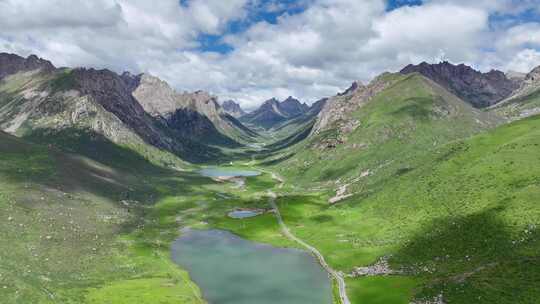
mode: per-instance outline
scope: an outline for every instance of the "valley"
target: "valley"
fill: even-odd
[[[294,98],[268,100],[259,108],[246,114],[232,100],[222,107],[217,98],[203,91],[178,93],[165,82],[150,75],[119,74],[106,70],[56,68],[42,58],[0,54],[0,208],[2,212],[0,248],[0,297],[7,303],[249,303],[262,296],[258,303],[360,303],[372,304],[413,303],[535,303],[540,296],[540,237],[537,230],[540,223],[540,117],[537,113],[537,68],[518,85],[509,81],[503,72],[482,73],[450,64],[410,66],[398,73],[383,73],[365,85],[355,81],[348,90],[308,105]],[[243,268],[240,256],[257,274]],[[220,270],[220,258],[230,261]]]

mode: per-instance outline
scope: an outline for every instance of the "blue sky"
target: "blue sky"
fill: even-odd
[[[289,15],[293,15],[301,13],[307,8],[303,1],[291,0],[281,0],[273,1],[263,0],[255,6],[250,9],[246,18],[239,20],[231,21],[223,32],[218,35],[200,34],[198,40],[202,46],[198,47],[200,51],[227,53],[233,50],[231,46],[221,40],[224,35],[234,35],[239,34],[247,30],[254,24],[260,22],[265,22],[271,24],[276,24],[279,17],[285,14]],[[271,5],[276,6],[272,9],[268,9],[267,5]],[[183,0],[185,6],[186,0]]]
[[[260,0],[162,0],[158,1],[136,0],[32,0],[2,0],[0,4],[0,51],[25,55],[34,54],[50,60],[57,66],[108,68],[118,72],[126,71],[150,73],[161,78],[180,91],[206,90],[223,99],[233,99],[251,109],[270,97],[284,98],[291,95],[309,103],[321,98],[333,95],[349,86],[352,81],[369,82],[372,78],[385,71],[397,71],[409,63],[448,61],[467,64],[483,71],[494,69],[527,72],[540,64],[540,0]]]
[[[201,45],[199,50],[204,51],[224,53],[232,52],[233,48],[222,40],[223,35],[232,35],[242,33],[255,23],[262,22],[266,22],[272,24],[276,24],[279,17],[285,14],[290,15],[301,14],[308,6],[306,1],[288,0],[278,0],[274,1],[266,0],[262,0],[258,6],[250,10],[248,18],[230,22],[224,32],[218,35],[201,34],[198,39]],[[415,6],[423,4],[421,0],[388,0],[386,9],[389,11],[405,6]],[[269,4],[275,4],[277,9],[269,11],[264,7]],[[181,5],[186,5],[188,0],[181,0]]]

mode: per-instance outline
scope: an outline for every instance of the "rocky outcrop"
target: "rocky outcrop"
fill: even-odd
[[[114,143],[132,147],[147,155],[157,155],[156,148],[176,154],[189,161],[196,161],[214,157],[220,153],[216,148],[210,146],[211,137],[197,136],[201,130],[210,130],[212,135],[217,134],[232,142],[218,131],[211,119],[219,120],[222,114],[215,98],[204,92],[177,94],[164,82],[146,75],[134,75],[126,72],[120,75],[108,70],[99,70],[82,68],[70,69],[55,69],[50,63],[31,56],[27,59],[13,55],[3,55],[1,59],[10,63],[0,66],[0,74],[9,76],[1,80],[7,84],[0,87],[0,92],[3,98],[0,108],[0,127],[4,130],[23,136],[38,136],[44,140],[56,133],[67,132],[74,134],[96,134]],[[235,128],[227,116],[223,123]],[[42,73],[34,73],[37,67]]]
[[[304,114],[305,113],[309,110],[309,106],[308,105],[304,103],[300,103],[299,99],[294,98],[290,95],[289,97],[281,102],[278,106],[281,112],[282,113],[288,117],[292,117]]]
[[[328,100],[328,98],[323,98],[313,103],[309,109],[307,114],[309,115],[316,116],[321,112]]]
[[[149,114],[165,123],[168,127],[185,136],[191,136],[203,139],[210,140],[225,144],[236,144],[232,137],[232,133],[247,137],[254,135],[245,131],[245,127],[239,127],[240,123],[226,113],[217,102],[217,98],[204,91],[188,92],[178,93],[165,82],[156,77],[144,73],[140,78],[139,84],[132,93],[135,98]]]
[[[222,108],[225,112],[233,117],[238,118],[247,113],[241,108],[239,104],[232,100],[227,100],[223,102],[221,106]]]
[[[396,274],[401,274],[402,272],[391,269],[390,265],[388,261],[388,257],[381,257],[376,263],[370,266],[359,267],[355,267],[349,276],[352,277],[375,276],[384,276]]]
[[[358,123],[350,118],[350,114],[366,104],[374,96],[389,86],[393,82],[386,78],[387,73],[385,73],[375,79],[366,86],[357,81],[353,83],[347,90],[327,100],[319,114],[310,135],[318,134],[331,128],[337,128],[343,133],[347,133],[353,130]],[[338,138],[333,142],[328,143],[330,148],[345,141],[342,139]]]
[[[518,98],[532,93],[540,89],[540,66],[538,66],[532,70],[532,71],[525,75],[520,83],[520,85],[507,100]]]
[[[540,66],[535,68],[524,77],[520,82],[519,88],[514,91],[512,95],[499,103],[491,107],[495,111],[509,120],[515,120],[524,118],[539,114],[540,114],[540,102],[538,97],[540,96]]]
[[[444,62],[437,64],[430,64],[423,62],[418,65],[408,65],[399,72],[403,74],[419,73],[439,84],[458,97],[478,108],[488,107],[495,104],[511,95],[518,86],[517,82],[510,79],[501,71],[493,70],[487,73],[482,73],[464,64],[454,65],[448,62]]]
[[[515,86],[520,86],[523,80],[526,78],[527,74],[528,73],[524,73],[513,71],[507,71],[509,72],[505,73],[506,77],[512,81],[517,85]]]
[[[41,70],[44,72],[51,72],[55,70],[55,68],[50,61],[39,58],[35,55],[31,55],[26,58],[13,54],[4,53],[0,53],[0,80],[9,75],[15,74],[20,72],[24,72],[36,70]]]
[[[72,76],[74,81],[74,85],[73,89],[79,91],[81,95],[88,96],[100,104],[103,108],[117,117],[124,123],[132,129],[147,142],[158,147],[173,150],[173,148],[170,144],[171,138],[164,138],[163,132],[158,129],[153,120],[132,95],[132,89],[135,78],[126,80],[126,75],[123,77],[109,70],[100,70],[79,68],[72,71]]]

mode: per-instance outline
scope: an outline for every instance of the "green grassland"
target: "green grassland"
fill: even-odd
[[[186,226],[205,228],[216,227],[226,228],[257,239],[288,243],[278,232],[277,224],[270,214],[264,215],[265,222],[254,224],[227,219],[225,213],[237,207],[264,207],[266,200],[264,191],[273,183],[269,175],[249,178],[245,189],[237,189],[233,183],[218,183],[191,171],[176,171],[154,165],[132,150],[102,141],[96,143],[99,147],[94,154],[86,148],[86,156],[62,152],[53,146],[35,145],[2,133],[0,137],[0,208],[2,212],[0,248],[0,296],[4,303],[133,303],[134,298],[139,303],[203,303],[198,287],[189,279],[189,275],[169,259],[170,243],[180,235],[179,229]],[[81,138],[77,151],[90,144]]]
[[[278,201],[284,219],[296,235],[318,248],[332,266],[347,273],[354,267],[372,264],[381,256],[390,257],[392,268],[404,270],[409,280],[403,285],[407,292],[387,291],[395,296],[402,295],[401,299],[388,300],[388,303],[407,303],[413,293],[419,298],[431,299],[442,292],[447,303],[535,303],[540,296],[537,286],[540,281],[540,239],[538,233],[540,222],[540,209],[538,205],[540,193],[540,116],[497,128],[492,131],[467,139],[452,141],[418,157],[414,166],[385,179],[379,177],[375,187],[359,187],[360,191],[350,198],[332,206],[327,203],[328,194],[324,192],[301,193],[291,186]],[[349,296],[363,303],[382,303],[375,297],[368,296],[375,290],[390,286],[395,277],[383,277],[376,279],[349,279]]]

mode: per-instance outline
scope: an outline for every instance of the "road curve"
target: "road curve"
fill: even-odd
[[[346,284],[344,279],[342,273],[335,270],[328,265],[323,256],[318,250],[297,237],[291,232],[284,222],[276,202],[277,195],[272,191],[268,190],[269,203],[275,211],[275,214],[278,221],[283,234],[288,238],[296,242],[305,248],[309,251],[316,257],[320,264],[330,276],[334,278],[338,284],[339,291],[339,295],[341,304],[350,304],[346,291]],[[284,182],[281,179],[275,178],[282,182]]]

